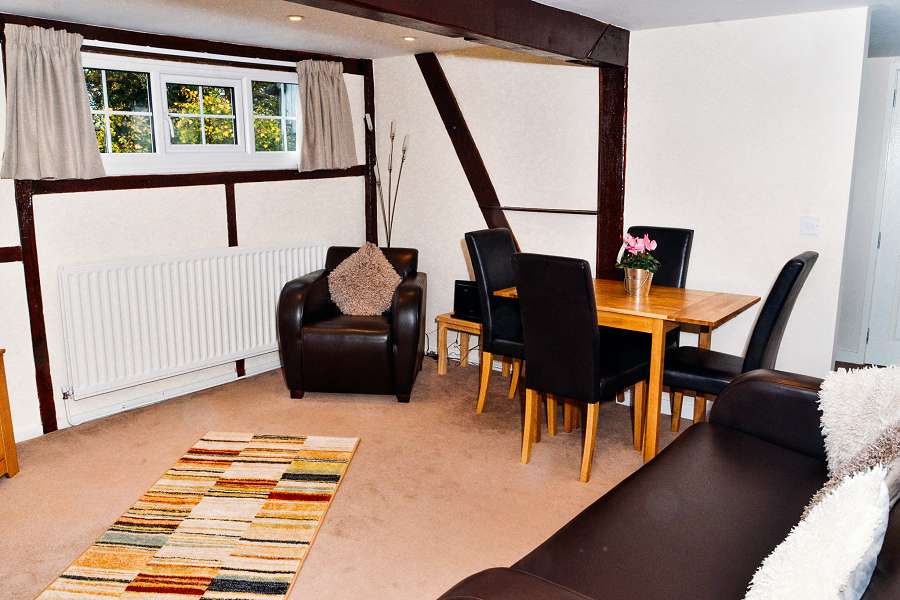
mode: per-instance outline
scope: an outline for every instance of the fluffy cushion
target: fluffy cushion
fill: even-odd
[[[887,472],[886,477],[886,483],[890,498],[890,507],[894,506],[900,496],[900,421],[894,425],[890,427],[872,444],[864,449],[839,468],[821,490],[814,495],[804,512],[804,519],[814,506],[820,502],[846,478],[859,472],[868,470],[878,465],[884,466]]]
[[[333,301],[344,314],[370,316],[382,314],[390,308],[395,290],[401,282],[401,278],[382,252],[375,244],[367,243],[359,250],[348,257],[332,270],[328,277],[329,290]]]
[[[821,426],[825,441],[829,472],[832,476],[847,462],[876,440],[887,428],[900,421],[900,370],[893,367],[883,368],[871,368],[833,372],[826,377],[819,394],[819,406],[822,413]]]
[[[885,480],[885,470],[878,466],[870,470],[858,473],[847,478],[810,511],[808,517],[795,526],[784,541],[767,557],[754,575],[745,600],[792,600],[805,599],[828,600],[858,600],[865,591],[875,567],[889,518],[889,500]]]

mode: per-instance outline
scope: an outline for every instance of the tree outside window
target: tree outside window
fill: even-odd
[[[253,126],[256,152],[297,151],[297,117],[298,85],[291,83],[252,81]]]
[[[155,151],[154,144],[152,108],[150,96],[150,78],[148,73],[105,69],[85,68],[84,72],[91,110],[100,153],[151,153]]]

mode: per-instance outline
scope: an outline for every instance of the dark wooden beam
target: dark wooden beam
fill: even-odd
[[[296,50],[269,48],[183,37],[103,27],[70,22],[0,13],[0,23],[10,23],[28,26],[61,29],[82,35],[85,39],[165,49],[206,53],[248,58],[294,62],[306,59],[337,61],[342,62],[346,73],[362,74],[363,66],[363,59],[348,58]]]
[[[20,246],[13,246],[9,247],[0,247],[0,263],[9,262],[17,262],[22,261],[22,250]]]
[[[226,218],[228,242],[228,247],[234,247],[238,246],[237,220],[236,211],[235,188],[234,183],[225,183],[226,214]]]
[[[416,55],[416,59],[435,104],[457,154],[459,160],[487,224],[491,228],[504,228],[511,229],[507,220],[500,208],[500,202],[485,165],[444,72],[436,55],[432,53]]]
[[[614,279],[620,277],[619,272],[614,266],[622,241],[625,188],[625,154],[627,99],[627,69],[618,67],[600,67],[599,72],[600,115],[598,162],[598,200],[596,277]]]
[[[15,193],[26,290],[26,295],[31,331],[36,383],[41,421],[44,434],[57,430],[56,413],[45,326],[33,211],[32,181],[17,181],[15,183]]]
[[[296,3],[428,32],[449,37],[461,37],[486,44],[564,60],[573,60],[585,64],[627,66],[628,58],[629,34],[627,30],[584,16],[528,0],[290,0]]]
[[[377,194],[375,178],[376,142],[374,127],[376,117],[375,113],[374,80],[373,63],[369,60],[364,73],[364,111],[374,125],[371,130],[366,126],[365,133],[365,160],[366,164],[365,185],[365,227],[366,241],[378,245],[378,227]]]
[[[273,181],[321,179],[343,177],[361,177],[366,175],[366,165],[359,165],[345,169],[323,170],[302,172],[292,169],[279,170],[235,171],[159,175],[142,175],[114,176],[82,180],[42,180],[33,182],[33,194],[67,193],[96,191],[213,185],[249,183]]]
[[[492,210],[508,212],[528,212],[533,213],[556,214],[583,215],[588,215],[593,216],[598,214],[597,210],[575,209],[563,209],[551,208],[529,207],[503,206],[498,207],[480,206],[484,210]]]

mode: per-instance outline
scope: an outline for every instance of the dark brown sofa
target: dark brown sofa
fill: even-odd
[[[650,462],[582,512],[558,532],[510,568],[492,568],[469,577],[441,596],[441,600],[511,600],[658,599],[725,600],[742,598],[757,566],[799,520],[803,507],[826,479],[824,444],[820,433],[816,396],[822,380],[772,371],[757,370],[740,376],[723,391],[715,403],[709,422],[693,426]],[[865,595],[865,600],[900,599],[900,510],[894,508],[874,576]]]
[[[277,310],[279,346],[286,383],[293,398],[301,398],[306,391],[383,394],[394,394],[400,402],[407,402],[424,357],[426,274],[417,271],[418,250],[406,248],[381,248],[386,257],[403,279],[394,294],[391,308],[381,316],[344,316],[330,298],[327,276],[338,264],[359,249],[354,247],[332,247],[327,250],[325,268],[308,274],[287,283],[281,293]]]

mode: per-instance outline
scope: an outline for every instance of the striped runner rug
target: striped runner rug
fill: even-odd
[[[207,599],[224,600],[276,600],[287,596],[353,456],[359,439],[211,432],[206,434],[79,558],[39,596],[39,600],[82,600],[88,598],[107,598],[171,600]]]

